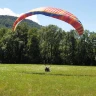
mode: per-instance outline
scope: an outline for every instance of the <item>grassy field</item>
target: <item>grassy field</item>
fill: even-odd
[[[40,65],[22,64],[23,65],[16,64],[18,65],[10,64],[0,64],[0,96],[96,96],[96,67],[76,66],[65,66],[61,65],[61,66],[56,65],[52,65],[51,68],[51,72],[47,72],[47,74],[44,70],[45,66],[44,65]]]

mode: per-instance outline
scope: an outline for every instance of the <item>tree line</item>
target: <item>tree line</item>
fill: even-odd
[[[90,65],[95,66],[96,64],[96,33],[94,32],[90,32],[89,30],[85,30],[83,35],[81,36],[78,35],[75,30],[71,30],[68,32],[65,31],[55,25],[50,25],[42,27],[39,29],[35,27],[33,28],[29,28],[27,24],[26,25],[25,23],[18,26],[15,32],[12,31],[12,29],[6,28],[0,28],[0,62],[3,63],[22,64],[26,63],[27,64],[52,64],[75,65]]]

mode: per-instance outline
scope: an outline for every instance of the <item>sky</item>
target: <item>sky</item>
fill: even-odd
[[[20,15],[25,13],[33,9],[43,7],[53,7],[65,10],[73,14],[80,20],[83,25],[84,29],[86,30],[86,29],[92,32],[92,31],[96,32],[96,0],[0,0],[0,15],[10,15],[19,17]],[[70,31],[71,29],[75,29],[72,26],[67,23],[66,23],[63,21],[59,20],[49,17],[41,15],[35,15],[31,16],[27,19],[30,19],[36,22],[41,25],[46,26],[50,24],[56,25],[61,28],[65,30],[66,31]]]

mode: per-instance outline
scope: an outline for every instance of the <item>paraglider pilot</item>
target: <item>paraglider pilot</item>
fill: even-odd
[[[50,72],[50,68],[49,67],[45,67],[45,72]]]

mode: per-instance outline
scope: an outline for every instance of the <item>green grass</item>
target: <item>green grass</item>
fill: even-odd
[[[45,66],[44,65],[40,65],[22,64],[23,65],[16,64],[18,65],[10,64],[0,64],[0,96],[96,96],[96,67],[76,66],[66,66],[60,65],[62,66],[56,65],[52,65],[51,68],[51,72],[46,73],[44,70]]]

